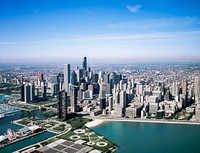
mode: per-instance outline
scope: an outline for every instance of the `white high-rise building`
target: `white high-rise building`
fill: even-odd
[[[194,87],[194,93],[195,99],[195,103],[198,103],[200,98],[200,76],[196,76],[195,78]]]
[[[172,96],[176,97],[177,96],[179,95],[179,86],[178,82],[173,82],[172,86],[171,87],[171,92]]]
[[[120,103],[122,107],[122,108],[126,108],[126,104],[127,106],[126,101],[126,91],[122,90],[120,93]]]
[[[69,89],[70,79],[70,64],[64,64],[64,85],[65,91],[69,93]]]

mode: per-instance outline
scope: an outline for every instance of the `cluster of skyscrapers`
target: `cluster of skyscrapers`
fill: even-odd
[[[116,68],[112,70],[92,70],[88,65],[86,56],[85,58],[84,56],[81,67],[77,67],[72,69],[70,64],[64,64],[64,73],[45,74],[47,75],[40,74],[36,77],[31,76],[29,80],[22,80],[21,93],[21,101],[30,102],[36,102],[52,96],[57,96],[58,106],[58,117],[61,118],[66,119],[69,112],[80,112],[89,114],[93,116],[103,114],[112,117],[120,117],[147,118],[151,117],[162,118],[172,118],[183,110],[189,114],[196,114],[196,120],[200,120],[200,108],[199,104],[200,100],[200,77],[198,73],[195,69],[191,71],[191,70],[184,67],[178,70],[172,66],[169,68],[159,71],[160,68],[145,70],[132,70],[132,67],[126,69]]]
[[[83,59],[82,68],[77,67],[76,70],[71,70],[70,64],[64,64],[64,90],[60,92],[65,92],[66,97],[62,99],[67,103],[68,107],[62,107],[70,110],[62,110],[65,112],[71,111],[72,112],[82,111],[91,115],[106,114],[113,117],[139,117],[143,118],[150,117],[156,117],[160,118],[167,117],[169,118],[174,116],[178,112],[185,108],[188,113],[194,112],[194,108],[198,111],[198,106],[187,107],[194,103],[199,103],[200,85],[199,76],[195,77],[193,83],[190,79],[188,84],[188,79],[179,80],[173,79],[173,81],[170,81],[165,78],[162,80],[154,80],[154,78],[137,78],[137,76],[131,75],[127,76],[123,74],[119,74],[114,72],[103,72],[105,71],[96,72],[92,71],[90,67],[87,68],[87,59],[85,56]],[[60,101],[59,105],[63,105]],[[61,111],[61,107],[59,107],[59,111]]]

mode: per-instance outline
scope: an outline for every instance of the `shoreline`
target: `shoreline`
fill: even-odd
[[[86,127],[91,128],[101,125],[107,122],[101,119],[94,119],[94,120],[85,124]]]
[[[129,122],[144,123],[150,123],[165,124],[180,124],[184,125],[182,124],[189,125],[200,125],[200,122],[195,122],[179,121],[175,121],[171,120],[173,121],[161,120],[153,120],[137,119],[122,119],[118,118],[120,119],[114,118],[116,119],[110,118],[98,118],[88,117],[94,120],[90,122],[85,124],[85,126],[89,127],[87,128],[92,128],[98,126],[99,126],[108,122]]]

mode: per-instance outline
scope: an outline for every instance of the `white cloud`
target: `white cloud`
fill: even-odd
[[[0,41],[0,45],[10,45],[19,44],[19,42],[11,42],[7,41],[9,42],[4,41]]]
[[[63,43],[61,44],[68,42],[72,44],[78,42],[82,43],[80,42],[86,43],[84,42],[89,42],[93,41],[94,43],[97,42],[101,42],[116,41],[114,42],[123,41],[132,41],[132,43],[136,43],[153,42],[163,42],[168,41],[172,42],[181,41],[186,41],[196,39],[200,39],[200,31],[188,31],[184,32],[154,32],[150,33],[130,34],[111,34],[95,35],[83,36],[72,38],[61,38],[42,40],[18,42],[0,42],[0,45],[16,45],[35,44],[51,44],[58,45],[58,43]]]
[[[147,31],[148,30],[157,30],[155,31],[162,30],[160,29],[166,30],[166,28],[170,28],[174,30],[176,27],[180,32],[181,28],[183,28],[192,27],[200,25],[200,18],[193,17],[187,16],[186,17],[168,18],[149,19],[144,20],[140,20],[127,22],[123,22],[109,25],[109,27],[117,29],[125,29],[130,28],[135,29],[139,29]]]
[[[129,11],[134,13],[139,11],[139,10],[142,6],[141,5],[137,5],[133,6],[128,5],[126,6]]]

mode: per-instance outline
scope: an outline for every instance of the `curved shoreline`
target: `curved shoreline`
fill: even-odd
[[[118,118],[120,119],[114,118],[116,119],[110,118],[98,118],[88,117],[95,120],[85,124],[85,126],[89,127],[87,128],[92,128],[103,124],[107,122],[129,122],[144,123],[152,123],[167,124],[178,124],[193,125],[200,125],[200,122],[194,122],[180,121],[176,120],[178,121],[174,120],[176,121],[171,120],[173,121],[163,120],[153,120],[137,119],[122,119]]]
[[[105,121],[101,119],[94,119],[94,120],[85,124],[86,127],[90,128],[95,127],[101,125],[105,123]]]

